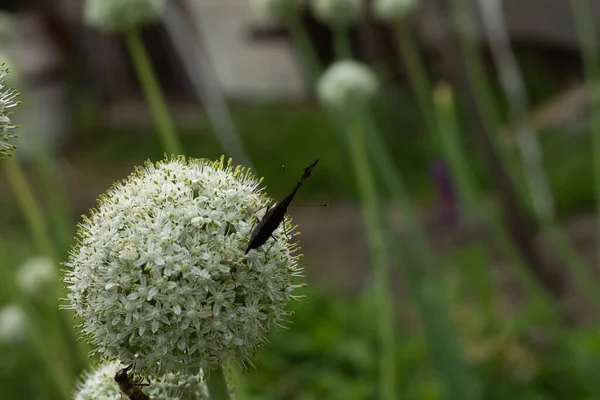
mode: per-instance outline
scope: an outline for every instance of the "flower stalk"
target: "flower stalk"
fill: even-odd
[[[142,40],[140,32],[137,27],[129,28],[125,33],[125,37],[142,89],[150,107],[153,117],[157,126],[159,135],[163,146],[170,155],[177,155],[182,154],[182,150],[181,145],[177,136],[175,124],[169,112],[164,96]]]

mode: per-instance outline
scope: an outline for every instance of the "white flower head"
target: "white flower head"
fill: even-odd
[[[165,0],[86,0],[84,8],[84,18],[89,25],[105,31],[121,31],[147,23],[153,22],[160,19],[163,13],[165,6]]]
[[[11,109],[21,103],[15,100],[20,94],[15,90],[7,88],[5,90],[5,79],[9,71],[5,64],[1,64],[0,67],[0,160],[6,157],[10,157],[15,147],[10,141],[16,137],[13,132],[13,129],[17,127],[12,123],[10,117],[12,113]]]
[[[325,23],[335,26],[347,26],[352,24],[358,20],[364,8],[364,0],[311,0],[311,7],[316,18]]]
[[[373,11],[375,16],[381,20],[388,21],[399,20],[407,16],[417,8],[418,4],[418,0],[375,0],[373,3]]]
[[[16,278],[17,284],[22,291],[29,295],[33,295],[38,294],[58,282],[58,270],[52,259],[44,256],[38,256],[27,259],[16,271]]]
[[[67,268],[65,278],[69,291],[67,308],[71,308],[82,321],[82,333],[103,356],[116,358],[126,363],[134,363],[140,373],[177,372],[195,375],[200,369],[211,370],[231,358],[244,365],[249,361],[256,348],[266,342],[265,335],[273,324],[280,324],[289,313],[285,309],[296,287],[291,278],[300,275],[298,246],[288,240],[293,230],[290,218],[285,220],[265,245],[244,255],[256,218],[263,215],[269,199],[259,188],[260,182],[246,169],[225,164],[223,157],[218,161],[177,157],[139,168],[126,180],[114,186],[100,198],[98,207],[78,226],[78,241],[65,264]]]
[[[306,5],[306,0],[250,0],[252,6],[258,14],[265,18],[275,21],[282,22],[290,21],[296,18],[298,18],[303,11]]]
[[[0,309],[0,342],[7,343],[16,343],[21,342],[27,337],[27,323],[28,325],[27,317],[22,307],[16,304],[8,304]]]
[[[348,60],[336,62],[325,71],[319,80],[317,87],[317,93],[319,98],[322,103],[329,107],[340,109],[346,109],[350,106],[357,105],[363,105],[373,98],[377,93],[379,86],[377,78],[368,66],[359,62]]]
[[[186,375],[167,373],[166,375],[151,378],[145,381],[149,385],[138,387],[153,400],[184,400],[188,399],[199,400],[208,400],[209,396],[206,384],[201,373],[194,375]],[[76,400],[120,400],[124,398],[117,383],[114,379],[116,373],[123,367],[117,361],[106,361],[97,366],[95,370],[87,373],[79,383],[74,398]],[[137,383],[140,379],[132,377]]]

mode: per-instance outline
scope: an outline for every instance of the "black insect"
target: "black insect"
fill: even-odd
[[[272,237],[273,232],[277,229],[284,219],[287,209],[298,190],[303,183],[311,174],[313,168],[318,163],[318,159],[309,166],[306,167],[302,176],[291,192],[281,201],[277,203],[272,207],[268,209],[263,218],[254,228],[251,233],[248,245],[245,254],[247,254],[251,249],[255,249],[265,244],[269,237]]]
[[[129,376],[128,373],[133,368],[134,364],[133,364],[120,370],[115,374],[114,379],[117,383],[122,393],[127,396],[131,400],[151,400],[151,398],[142,391],[139,387],[142,386],[146,386],[150,385],[139,382],[135,382],[132,376]]]

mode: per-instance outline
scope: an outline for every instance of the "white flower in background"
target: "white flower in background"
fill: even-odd
[[[86,0],[84,7],[84,18],[88,24],[99,29],[109,31],[121,31],[141,25],[159,20],[164,12],[165,4],[165,0]]]
[[[380,19],[385,21],[400,20],[408,15],[417,8],[418,0],[375,0],[373,3],[373,11],[375,16]]]
[[[153,400],[208,400],[209,397],[206,385],[201,374],[194,375],[192,376],[168,373],[166,375],[143,381],[150,384],[147,386],[141,386],[140,389]],[[115,374],[123,367],[117,362],[105,362],[96,367],[94,371],[86,373],[82,380],[79,383],[74,398],[76,400],[120,400],[125,398],[114,379]],[[141,381],[136,376],[136,382]]]
[[[260,181],[244,168],[224,164],[223,158],[216,162],[178,157],[153,164],[149,162],[124,181],[115,185],[99,199],[99,204],[78,228],[78,242],[65,265],[68,269],[65,278],[69,291],[67,308],[73,309],[82,320],[82,332],[104,357],[115,357],[125,363],[134,363],[138,372],[152,374],[167,371],[193,374],[215,368],[230,358],[246,365],[258,346],[266,342],[265,335],[272,324],[280,324],[289,313],[284,310],[296,287],[291,278],[300,275],[296,245],[287,241],[293,229],[288,217],[274,233],[274,239],[244,257],[249,235],[258,217],[262,217],[269,199],[259,188]]]
[[[17,137],[13,134],[13,129],[17,127],[12,124],[10,117],[12,113],[10,109],[21,104],[15,100],[19,93],[15,90],[5,88],[5,79],[9,71],[5,64],[2,64],[0,70],[0,159],[11,156],[15,147],[11,142],[11,140]]]
[[[325,105],[332,108],[344,110],[351,106],[357,105],[361,106],[373,98],[377,93],[379,86],[377,78],[368,66],[359,62],[348,60],[336,62],[326,70],[319,80],[317,87],[317,93],[321,102]]]
[[[306,0],[250,0],[252,6],[260,16],[272,20],[282,22],[289,21],[299,17],[303,11],[306,5]]]
[[[335,26],[347,26],[353,24],[359,19],[364,7],[364,0],[311,0],[311,7],[315,17],[325,23]]]
[[[8,304],[0,309],[0,342],[11,344],[23,341],[27,334],[27,317],[23,309],[18,304]]]
[[[43,256],[37,256],[28,259],[27,261],[20,266],[16,272],[16,280],[19,287],[23,292],[29,295],[38,294],[47,288],[57,284],[59,279],[57,266],[50,258]]]

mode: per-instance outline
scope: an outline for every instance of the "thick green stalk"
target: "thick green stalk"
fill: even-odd
[[[431,250],[428,245],[427,240],[403,185],[403,181],[379,133],[371,122],[369,150],[371,158],[399,206],[404,219],[405,228],[399,238],[404,252],[402,264],[408,279],[412,297],[419,308],[437,374],[443,385],[445,399],[477,400],[481,398],[479,384],[462,354],[457,335],[449,317],[449,310],[440,284],[435,277],[435,265]]]
[[[210,400],[228,400],[231,398],[228,387],[224,372],[221,366],[216,369],[211,371],[207,380],[207,384]]]
[[[467,220],[468,227],[479,219],[484,219],[493,227],[494,237],[499,239],[506,255],[512,260],[511,264],[518,279],[533,299],[543,305],[548,313],[556,314],[549,296],[532,275],[512,244],[509,236],[506,232],[496,210],[490,210],[486,212],[482,209],[475,183],[473,181],[464,148],[461,142],[455,113],[452,89],[447,84],[441,84],[436,87],[434,94],[439,135],[440,140],[445,157],[449,164],[453,178],[457,186],[461,203],[461,211],[463,218]],[[492,278],[488,277],[485,281]]]
[[[311,86],[315,84],[321,75],[323,69],[317,53],[313,45],[309,35],[304,26],[300,20],[294,20],[287,25],[294,43],[306,68]]]
[[[143,43],[139,30],[135,28],[133,28],[126,32],[125,36],[127,43],[142,89],[151,109],[163,146],[170,155],[177,155],[182,153],[182,149],[178,139],[174,122],[168,110],[164,96]]]
[[[29,227],[39,251],[55,261],[59,259],[53,242],[48,232],[47,224],[31,190],[27,182],[20,164],[15,157],[4,161],[7,175],[22,212],[26,219]]]
[[[379,390],[380,398],[387,400],[395,400],[395,376],[394,317],[392,307],[392,298],[389,285],[389,265],[388,252],[384,235],[384,228],[381,224],[381,200],[377,194],[377,190],[366,151],[365,132],[366,125],[364,119],[367,111],[363,109],[353,110],[345,112],[346,132],[348,136],[348,145],[355,177],[362,205],[363,218],[365,222],[367,243],[369,247],[372,262],[378,315],[378,325],[377,330],[380,348],[379,359]]]
[[[335,56],[338,61],[351,59],[353,58],[351,40],[350,34],[350,30],[348,26],[339,26],[333,28]]]
[[[401,53],[409,78],[409,82],[421,112],[430,135],[435,135],[436,130],[435,121],[435,117],[429,94],[430,92],[430,83],[422,60],[420,55],[409,23],[407,20],[396,22],[395,29],[397,43]]]
[[[592,132],[592,156],[594,172],[594,179],[596,203],[597,233],[597,250],[600,252],[600,58],[596,38],[596,33],[594,27],[594,14],[589,0],[572,0],[571,3],[581,48],[581,53],[589,91]],[[597,256],[597,263],[600,263],[600,253]]]
[[[503,149],[495,133],[499,131],[501,123],[500,112],[495,102],[490,86],[486,83],[484,65],[475,42],[474,24],[469,14],[469,0],[451,0],[452,6],[451,10],[453,19],[466,69],[484,126],[485,131],[497,149],[502,149],[499,153],[504,166],[508,171],[517,190],[517,194],[521,201],[526,198],[523,181],[518,170],[518,160],[507,149]]]

